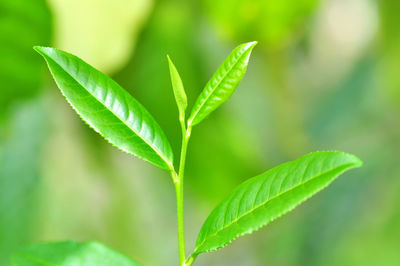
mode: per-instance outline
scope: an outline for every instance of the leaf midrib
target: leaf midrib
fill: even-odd
[[[316,176],[311,178],[304,182],[302,182],[286,191],[279,193],[266,201],[258,205],[232,221],[228,224],[224,226],[219,230],[202,241],[200,245],[198,246],[201,247],[206,241],[206,240],[214,237],[224,230],[240,220],[240,219],[266,204],[271,201],[279,197],[284,194],[288,193],[298,187],[305,184],[306,183],[330,172],[342,167],[345,167],[353,165],[353,163],[349,163],[333,168],[332,168],[317,175]],[[196,254],[196,251],[193,253]],[[199,248],[195,249],[198,250],[198,249]]]
[[[230,67],[226,74],[223,77],[218,83],[208,96],[206,96],[205,100],[201,102],[199,109],[198,107],[196,112],[195,112],[190,120],[190,123],[188,124],[191,124],[197,115],[200,111],[201,109],[211,96],[217,89],[226,78],[233,68],[237,65],[240,60],[245,54],[248,50],[247,48],[246,51],[241,55],[239,57],[235,63],[234,63],[232,67]]]
[[[82,84],[70,73],[61,65],[56,61],[49,56],[45,55],[56,64],[66,73],[86,91],[98,102],[103,106],[116,117],[127,127],[131,130],[145,142],[148,146],[152,148],[161,159],[166,163],[168,167],[172,170],[172,163],[169,162],[158,150],[145,139],[142,137],[122,119],[98,99],[93,93],[86,89],[84,85]]]

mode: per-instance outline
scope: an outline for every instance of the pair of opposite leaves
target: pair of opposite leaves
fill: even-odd
[[[331,183],[335,178],[348,169],[361,166],[362,162],[355,155],[334,151],[310,153],[294,161],[283,164],[244,182],[214,209],[201,228],[192,258],[201,253],[218,249],[227,245],[239,236],[253,232],[292,209]],[[174,170],[172,149],[163,131],[148,111],[127,92],[110,78],[71,54],[52,48],[34,47],[44,57],[57,84],[63,94],[82,119],[117,148],[146,160],[163,169]],[[230,98],[245,73],[251,52],[257,42],[249,42],[241,45],[234,49],[207,84],[193,106],[188,122],[190,127],[199,123],[213,111]],[[180,119],[184,120],[187,101],[182,82],[174,65],[168,57],[172,82],[175,96],[178,106]],[[46,248],[30,248],[19,254],[39,257],[44,260],[48,251],[57,253],[57,248],[50,244],[42,244]],[[78,244],[70,242],[62,242],[57,245],[80,248],[96,246],[99,244],[87,243]],[[15,256],[15,265],[23,265],[21,256]],[[80,252],[80,256],[91,256],[96,254]],[[64,252],[59,259],[72,255]],[[133,263],[128,265],[138,265]]]

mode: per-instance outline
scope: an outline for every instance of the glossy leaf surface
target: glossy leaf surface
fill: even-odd
[[[135,155],[163,169],[172,169],[173,154],[169,143],[163,131],[155,120],[146,109],[127,92],[114,81],[106,75],[95,69],[77,57],[68,53],[53,48],[39,47],[34,47],[45,59],[59,88],[67,100],[80,116],[86,122],[96,131],[106,138],[109,142],[125,152]]]
[[[347,170],[355,167],[359,167],[363,164],[356,156],[340,152],[330,151],[325,152],[316,152],[308,154],[294,161],[285,163],[247,181],[242,184],[215,208],[205,222],[202,227],[197,240],[194,255],[215,250],[225,246],[241,235],[249,234],[268,224],[270,222],[288,212],[307,199],[330,184],[334,179]]]
[[[244,75],[246,71],[250,55],[252,50],[257,43],[258,42],[251,42],[242,44],[235,48],[222,64],[207,84],[202,92],[197,99],[192,109],[191,114],[188,120],[188,124],[194,125],[198,124],[212,112],[229,99],[237,87]]]
[[[176,102],[178,107],[180,119],[184,119],[185,113],[185,111],[187,107],[187,98],[181,78],[175,66],[169,56],[167,56],[169,64],[170,73],[171,81],[173,89]]]
[[[64,241],[66,242],[46,243],[38,244],[26,248],[18,252],[12,256],[11,263],[12,266],[38,266],[42,265],[63,266],[112,266],[116,265],[121,266],[138,266],[140,265],[127,257],[97,242],[89,242],[79,243],[72,241]]]

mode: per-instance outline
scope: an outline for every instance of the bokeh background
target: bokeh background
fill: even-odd
[[[110,75],[148,108],[164,129],[177,155],[180,142],[180,131],[169,76],[166,54],[171,56],[181,74],[191,105],[218,66],[234,47],[243,42],[258,40],[247,73],[231,100],[194,129],[189,149],[185,194],[187,250],[191,251],[201,225],[213,207],[241,182],[278,164],[316,150],[340,150],[353,153],[364,159],[365,167],[347,173],[328,188],[292,212],[250,236],[242,237],[221,251],[199,256],[196,265],[269,265],[273,266],[400,265],[400,19],[400,1],[392,0],[204,0],[198,1],[172,0],[0,0],[0,265],[7,265],[9,254],[24,245],[40,241],[75,240],[99,240],[146,265],[178,265],[174,190],[168,174],[111,147],[81,121],[62,97],[40,57],[32,49],[32,45],[51,45],[73,53]]]

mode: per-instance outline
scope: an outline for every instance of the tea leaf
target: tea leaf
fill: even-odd
[[[62,93],[70,104],[85,122],[112,144],[123,151],[137,156],[163,169],[173,169],[173,155],[171,147],[164,133],[158,124],[148,111],[127,92],[114,81],[106,75],[95,69],[77,57],[68,53],[53,48],[39,47],[35,47],[35,50],[44,57],[55,80]]]
[[[247,181],[242,184],[236,189],[214,209],[201,228],[192,257],[196,256],[200,253],[212,251],[224,247],[238,237],[242,235],[249,234],[268,224],[275,219],[288,212],[307,199],[330,184],[334,179],[347,170],[355,167],[359,167],[363,164],[360,159],[353,155],[340,152],[330,151],[324,152],[315,152],[304,156],[294,161],[285,163]]]
[[[187,98],[181,78],[175,66],[169,56],[167,56],[169,64],[171,80],[172,85],[175,97],[179,112],[179,119],[183,121],[185,117],[185,111],[187,107]]]
[[[14,254],[11,259],[11,266],[37,266],[41,265],[64,266],[75,266],[79,265],[90,266],[112,266],[116,265],[121,266],[138,266],[140,265],[124,255],[123,255],[109,248],[102,244],[95,242],[89,242],[79,243],[72,241],[64,241],[66,242],[45,243],[34,245],[26,248]]]
[[[249,58],[252,50],[257,43],[258,42],[251,42],[242,44],[235,48],[222,64],[207,84],[202,92],[197,99],[192,109],[191,114],[188,120],[188,125],[195,125],[199,123],[212,112],[229,99],[237,87],[244,75],[247,68]]]

